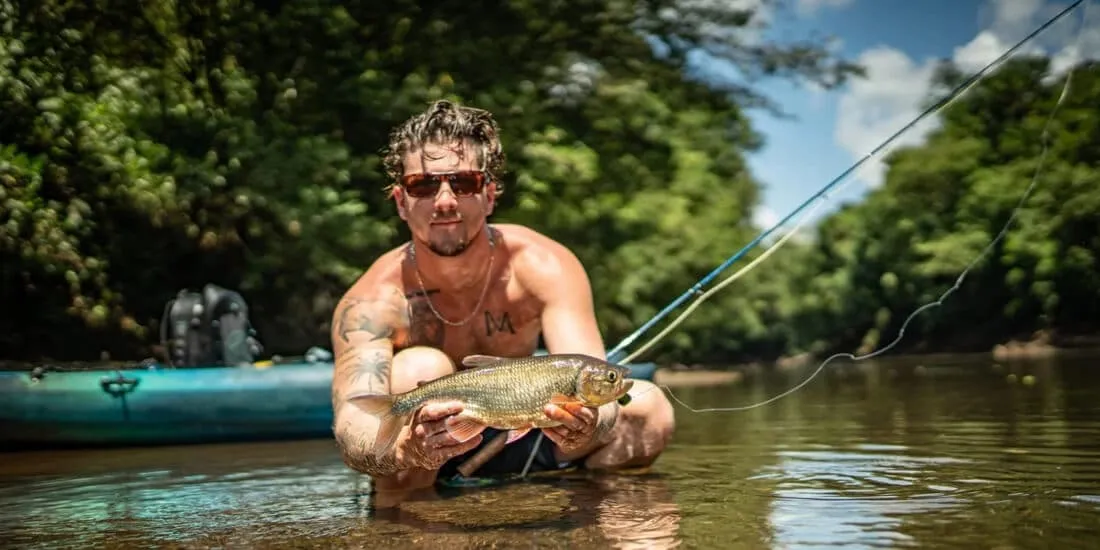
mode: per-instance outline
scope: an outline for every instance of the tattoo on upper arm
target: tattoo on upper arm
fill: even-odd
[[[337,387],[343,388],[345,393],[364,391],[383,393],[388,392],[388,388],[392,358],[392,353],[379,349],[368,349],[364,350],[352,348],[346,351],[339,359],[336,370],[339,383]]]
[[[336,332],[345,343],[349,342],[349,336],[356,332],[366,332],[372,335],[372,341],[392,337],[394,333],[394,321],[398,318],[392,314],[397,311],[393,304],[383,300],[348,299],[345,304],[341,305],[337,323]],[[388,315],[393,319],[386,319]]]
[[[507,332],[511,334],[516,334],[508,312],[503,312],[499,318],[494,318],[493,314],[489,311],[485,311],[484,314],[486,331],[486,335],[490,336],[497,332]]]

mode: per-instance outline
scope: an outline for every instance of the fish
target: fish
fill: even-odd
[[[464,357],[462,364],[468,368],[420,384],[417,388],[398,394],[365,393],[348,396],[348,401],[379,420],[379,428],[375,440],[375,450],[380,453],[387,452],[395,442],[402,427],[409,425],[420,407],[430,402],[457,401],[463,403],[463,410],[445,422],[446,429],[454,439],[464,442],[478,435],[487,427],[510,432],[506,443],[512,443],[527,434],[531,429],[552,427],[562,424],[545,415],[543,409],[546,404],[578,403],[586,406],[597,407],[616,400],[624,404],[629,401],[629,392],[634,382],[628,378],[630,369],[584,354],[555,354],[515,358],[476,354]]]

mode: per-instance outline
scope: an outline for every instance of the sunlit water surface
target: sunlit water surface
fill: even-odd
[[[986,357],[946,357],[832,367],[800,392],[765,407],[743,412],[698,414],[679,408],[675,441],[650,472],[542,479],[488,489],[436,492],[383,503],[371,496],[368,480],[346,469],[329,441],[130,450],[0,454],[0,532],[4,548],[210,547],[511,548],[802,548],[807,547],[1100,548],[1100,359],[1088,357],[996,365]],[[673,389],[677,396],[695,407],[736,406],[768,398],[797,383],[809,369],[755,376],[724,386]]]

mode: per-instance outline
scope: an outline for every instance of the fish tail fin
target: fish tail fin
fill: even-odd
[[[351,396],[347,400],[360,409],[378,420],[379,424],[375,437],[373,447],[376,453],[383,454],[389,451],[395,442],[403,426],[406,422],[406,415],[395,414],[393,410],[397,397],[389,394],[370,393]]]

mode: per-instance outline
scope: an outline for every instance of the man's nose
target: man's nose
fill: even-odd
[[[457,198],[453,190],[450,186],[449,182],[444,182],[441,186],[435,197],[434,206],[437,211],[453,211],[457,209]]]

